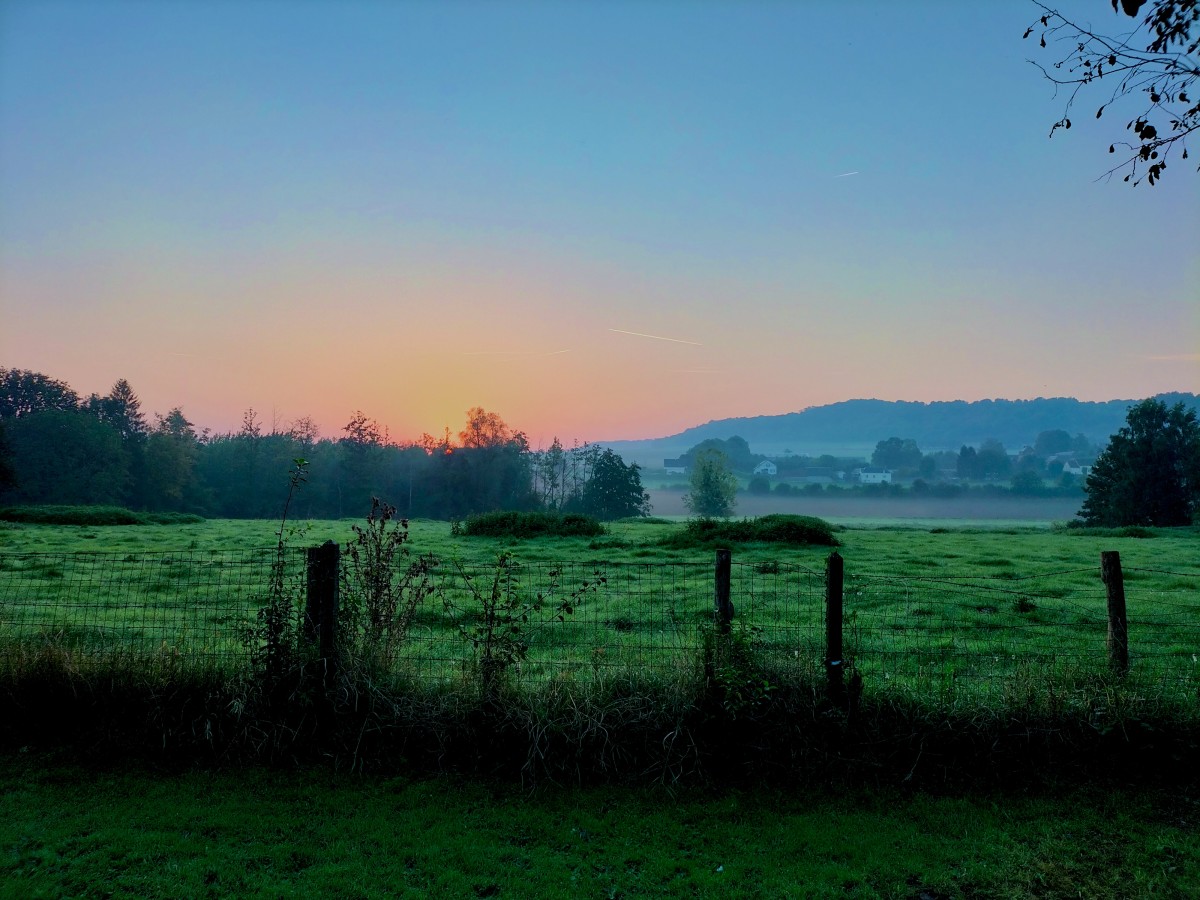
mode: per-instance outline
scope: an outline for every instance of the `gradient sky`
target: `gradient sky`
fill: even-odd
[[[333,437],[359,408],[400,439],[461,428],[469,406],[492,409],[538,444],[663,436],[715,418],[783,413],[850,398],[932,400],[1066,396],[1102,400],[1200,388],[1200,174],[1178,162],[1158,188],[1099,181],[1132,108],[1093,118],[1100,94],[1085,99],[1070,131],[1046,137],[1064,104],[1026,59],[1054,60],[1021,34],[1038,12],[1029,2],[373,2],[0,2],[0,365],[48,373],[87,395],[128,378],[149,413],[179,406],[197,425],[235,431],[249,407],[270,425],[309,415]],[[1111,29],[1127,27],[1104,0],[1070,0],[1059,7]]]

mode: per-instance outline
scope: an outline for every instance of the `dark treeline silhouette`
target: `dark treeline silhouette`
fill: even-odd
[[[114,504],[142,510],[192,512],[211,517],[272,518],[280,513],[294,460],[306,460],[307,484],[293,501],[294,514],[308,518],[361,517],[370,510],[372,497],[385,498],[402,516],[455,519],[493,510],[540,510],[587,513],[606,519],[649,513],[637,465],[626,466],[617,454],[588,444],[565,449],[556,438],[549,450],[533,451],[523,433],[512,430],[497,414],[473,407],[458,438],[423,436],[413,443],[394,442],[375,421],[356,411],[337,439],[321,438],[313,421],[302,417],[285,428],[264,428],[253,409],[246,412],[238,432],[218,434],[197,430],[179,407],[148,419],[132,386],[121,378],[106,396],[79,397],[67,384],[36,372],[0,368],[0,504]]]

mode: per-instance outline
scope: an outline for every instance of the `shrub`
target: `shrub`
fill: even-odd
[[[343,587],[339,616],[344,641],[347,637],[353,644],[360,661],[375,671],[387,671],[393,666],[419,608],[433,591],[428,571],[438,562],[431,556],[412,560],[409,546],[408,519],[395,519],[396,508],[372,497],[372,508],[364,526],[353,525],[355,538],[348,546],[347,561],[342,571]]]
[[[770,481],[766,478],[761,476],[756,476],[750,480],[747,489],[750,494],[759,495],[768,495],[771,491]]]
[[[1053,530],[1057,533],[1064,533],[1078,536],[1118,538],[1136,538],[1143,539],[1155,537],[1158,533],[1155,529],[1143,526],[1103,527],[1086,525],[1082,520],[1076,519],[1064,524],[1056,521],[1053,525]]]
[[[673,534],[664,539],[664,545],[678,548],[707,547],[725,544],[758,542],[803,545],[838,546],[840,542],[835,538],[833,526],[819,518],[799,515],[774,514],[752,519],[744,519],[740,521],[720,521],[712,519],[698,519],[688,522],[684,530]]]
[[[604,526],[595,517],[579,514],[561,514],[538,512],[515,512],[498,511],[469,516],[461,526],[461,533],[466,536],[530,538],[545,536],[595,537],[606,533]]]

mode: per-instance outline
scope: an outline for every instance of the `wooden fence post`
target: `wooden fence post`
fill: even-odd
[[[332,541],[327,541],[324,545],[307,549],[307,586],[304,631],[306,639],[318,644],[320,657],[328,661],[335,658],[337,638],[336,631],[339,596],[340,546]]]
[[[715,588],[714,603],[718,633],[725,634],[729,633],[734,612],[731,596],[731,551],[726,549],[717,549],[715,563]]]
[[[843,639],[842,629],[843,623],[843,595],[844,565],[842,557],[835,551],[828,557],[826,571],[826,654],[825,660],[828,693],[831,700],[840,705],[846,700],[844,678]]]
[[[1107,643],[1110,667],[1120,675],[1126,675],[1129,669],[1128,626],[1125,594],[1119,552],[1115,551],[1102,551],[1101,556],[1101,575],[1106,588],[1108,623]]]

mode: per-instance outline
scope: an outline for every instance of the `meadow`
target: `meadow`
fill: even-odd
[[[1132,680],[1156,696],[1185,704],[1195,700],[1200,682],[1200,572],[1196,529],[1095,533],[1033,523],[863,519],[843,519],[836,532],[845,568],[846,651],[868,687],[934,694],[942,701],[1005,699],[1030,679],[1093,680],[1105,670],[1107,625],[1099,554],[1112,549],[1121,554],[1131,629]],[[428,573],[437,590],[417,610],[394,662],[398,671],[426,683],[453,683],[480,647],[465,630],[476,626],[481,597],[502,580],[511,600],[525,605],[525,652],[510,674],[531,681],[559,678],[585,680],[601,670],[636,669],[677,677],[694,660],[712,617],[713,547],[671,543],[684,526],[679,520],[653,519],[615,522],[599,537],[480,538],[464,536],[450,523],[417,519],[409,524],[408,561],[431,555],[441,562]],[[47,633],[78,642],[99,634],[114,642],[217,660],[245,658],[244,640],[268,591],[279,525],[264,520],[216,520],[189,524],[80,527],[0,523],[0,587],[10,628],[22,634]],[[824,576],[829,547],[752,543],[733,546],[735,625],[760,662],[782,678],[814,676],[824,654]],[[346,545],[354,539],[355,520],[301,522],[287,528],[289,577],[299,605],[303,575],[302,549],[330,540]]]
[[[502,554],[512,554],[526,574],[554,572],[566,595],[600,571],[605,587],[580,595],[576,612],[535,629],[508,709],[488,725],[489,707],[418,689],[407,711],[380,725],[381,693],[349,693],[347,741],[315,741],[323,707],[293,686],[283,700],[290,715],[271,733],[262,697],[205,682],[192,694],[149,683],[150,709],[128,712],[130,693],[89,684],[85,665],[70,670],[63,692],[14,699],[17,715],[75,716],[53,728],[23,729],[9,716],[0,767],[0,896],[375,896],[957,898],[1192,897],[1200,880],[1194,729],[1169,730],[1196,719],[1196,687],[1186,674],[1164,690],[1161,670],[1142,680],[1151,635],[1179,667],[1197,650],[1196,530],[1086,534],[1035,522],[843,519],[836,533],[846,568],[847,639],[864,679],[863,711],[856,721],[807,691],[820,682],[822,573],[831,548],[751,544],[734,546],[734,637],[751,651],[747,671],[767,681],[720,684],[716,704],[651,710],[643,701],[693,703],[693,694],[661,692],[672,670],[646,667],[655,654],[675,660],[695,679],[712,613],[713,547],[672,545],[680,520],[621,521],[596,538],[465,538],[449,522],[411,522],[411,559],[429,553],[486,580]],[[86,598],[86,608],[121,610],[131,592],[152,608],[194,608],[197,598],[213,601],[203,615],[243,614],[248,625],[267,594],[278,524],[225,520],[182,524],[102,527],[0,524],[0,592],[11,615],[16,583]],[[1099,553],[1116,549],[1126,567],[1134,673],[1120,683],[1104,674],[1104,589],[1099,580]],[[424,683],[464,685],[472,647],[435,603],[417,621],[401,656],[446,655],[423,670]],[[1037,661],[1067,660],[1057,677],[1008,660],[1005,679],[970,673],[985,639]],[[285,535],[289,548],[353,542],[355,520],[298,523]],[[150,629],[149,656],[182,646],[142,607],[122,627]],[[669,622],[674,608],[670,646],[647,643],[648,631]],[[236,635],[228,642],[234,669],[244,669],[247,649]],[[687,746],[655,769],[655,756],[674,737]],[[186,654],[162,670],[168,680],[188,671]],[[414,775],[466,769],[475,777]],[[923,654],[937,669],[905,668]],[[729,779],[746,764],[757,776]],[[105,577],[85,570],[100,557]],[[1170,709],[1167,729],[1153,717]]]

